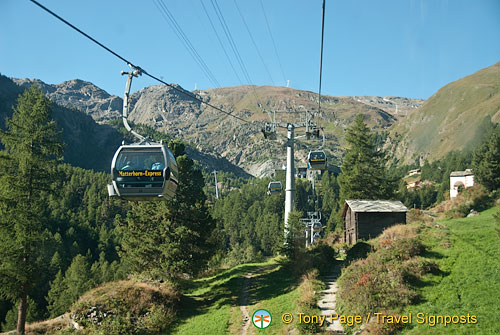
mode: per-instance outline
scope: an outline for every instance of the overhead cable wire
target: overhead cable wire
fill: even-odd
[[[319,79],[318,101],[318,113],[320,113],[321,109],[321,98],[322,78],[322,72],[323,54],[323,50],[324,32],[325,12],[325,4],[326,0],[323,0],[322,11],[322,18],[321,37],[320,58]]]
[[[211,0],[212,5],[220,22],[224,32],[226,36],[238,62],[247,82],[251,85],[253,85],[247,70],[242,59],[237,47],[232,36],[229,28],[225,20],[222,12],[216,0]]]
[[[258,55],[274,87],[275,83],[269,70],[258,47],[249,28],[243,15],[242,12],[239,7],[236,0],[233,0],[239,14],[251,39],[251,40]]]
[[[269,23],[264,6],[263,5],[262,0],[259,0],[265,19],[268,31],[271,38],[274,49],[279,65],[283,78],[286,84],[286,78],[282,65],[277,49],[276,44],[273,37]]]
[[[210,69],[206,64],[193,45],[176,20],[173,14],[172,14],[163,0],[155,0],[154,2],[157,7],[165,20],[170,26],[178,38],[184,45],[187,50],[205,73],[205,74],[215,87],[221,87],[221,86],[215,77]]]
[[[225,34],[233,51],[248,84],[251,86],[253,94],[254,93],[256,104],[259,99],[258,95],[256,91],[256,88],[252,81],[236,44],[233,38],[230,30],[227,24],[223,14],[218,4],[217,0],[211,0],[214,9]]]
[[[242,118],[232,114],[222,109],[199,98],[190,92],[181,89],[172,84],[170,84],[159,78],[149,73],[144,69],[133,63],[109,48],[64,19],[58,15],[35,0],[28,0],[38,6],[48,13],[55,17],[59,20],[90,40],[104,49],[133,68],[141,71],[145,75],[171,88],[180,93],[185,95],[218,111],[241,121],[247,123],[251,124],[252,123]]]
[[[203,0],[199,0],[205,13],[216,36],[219,43],[236,77],[240,83],[240,84],[244,84],[243,83],[236,70],[225,48],[212,20],[203,2]]]

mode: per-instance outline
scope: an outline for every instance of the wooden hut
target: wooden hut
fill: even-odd
[[[386,228],[395,224],[406,224],[406,212],[409,210],[400,201],[386,200],[346,200],[342,212],[342,218],[344,219],[345,241],[350,244],[354,244],[361,239],[369,239],[377,236]]]

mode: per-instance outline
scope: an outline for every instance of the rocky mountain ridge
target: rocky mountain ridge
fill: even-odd
[[[155,85],[134,92],[131,96],[129,120],[135,123],[146,124],[158,130],[183,139],[191,143],[194,148],[209,156],[222,158],[256,176],[269,175],[273,169],[281,168],[285,161],[286,151],[283,146],[286,135],[283,131],[277,141],[271,141],[264,139],[260,131],[264,122],[270,120],[264,110],[279,110],[278,121],[287,122],[304,121],[306,110],[315,112],[313,121],[324,128],[326,139],[325,148],[334,163],[339,163],[343,154],[343,138],[345,130],[352,122],[356,114],[361,113],[370,127],[376,130],[385,130],[418,108],[422,100],[394,97],[342,97],[322,96],[321,112],[317,111],[317,93],[284,87],[262,86],[239,86],[188,92],[249,122],[245,123],[225,115],[166,85]],[[121,118],[122,106],[122,98],[111,95],[89,82],[76,79],[54,85],[46,84],[36,79],[12,79],[20,88],[25,88],[34,83],[38,84],[51,99],[61,105],[77,109],[92,117],[97,123],[104,123],[110,120]],[[322,145],[321,141],[299,141],[296,152],[298,166],[305,166],[305,160],[308,152]],[[182,87],[175,85],[178,90],[183,91]],[[396,111],[394,105],[398,105],[398,115]],[[297,136],[303,130],[297,129]]]

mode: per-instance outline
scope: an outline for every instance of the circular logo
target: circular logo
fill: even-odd
[[[252,317],[252,322],[255,327],[259,329],[264,329],[268,327],[271,324],[272,320],[271,314],[266,310],[264,309],[260,309],[256,311],[255,311]]]

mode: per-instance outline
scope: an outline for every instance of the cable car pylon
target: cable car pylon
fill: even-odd
[[[285,242],[289,232],[288,218],[290,213],[294,210],[295,194],[295,178],[294,173],[295,169],[294,158],[294,146],[296,139],[304,137],[306,138],[310,138],[311,134],[315,135],[315,131],[309,133],[309,129],[318,129],[317,125],[310,120],[308,111],[306,111],[306,117],[305,122],[289,123],[276,122],[276,113],[283,112],[290,112],[288,111],[278,111],[275,110],[271,111],[263,111],[268,114],[271,122],[267,122],[262,130],[266,139],[275,139],[278,128],[287,129],[287,143],[286,141],[287,153],[286,180],[285,191],[285,202],[284,225]],[[295,137],[295,128],[305,128],[307,134]]]

